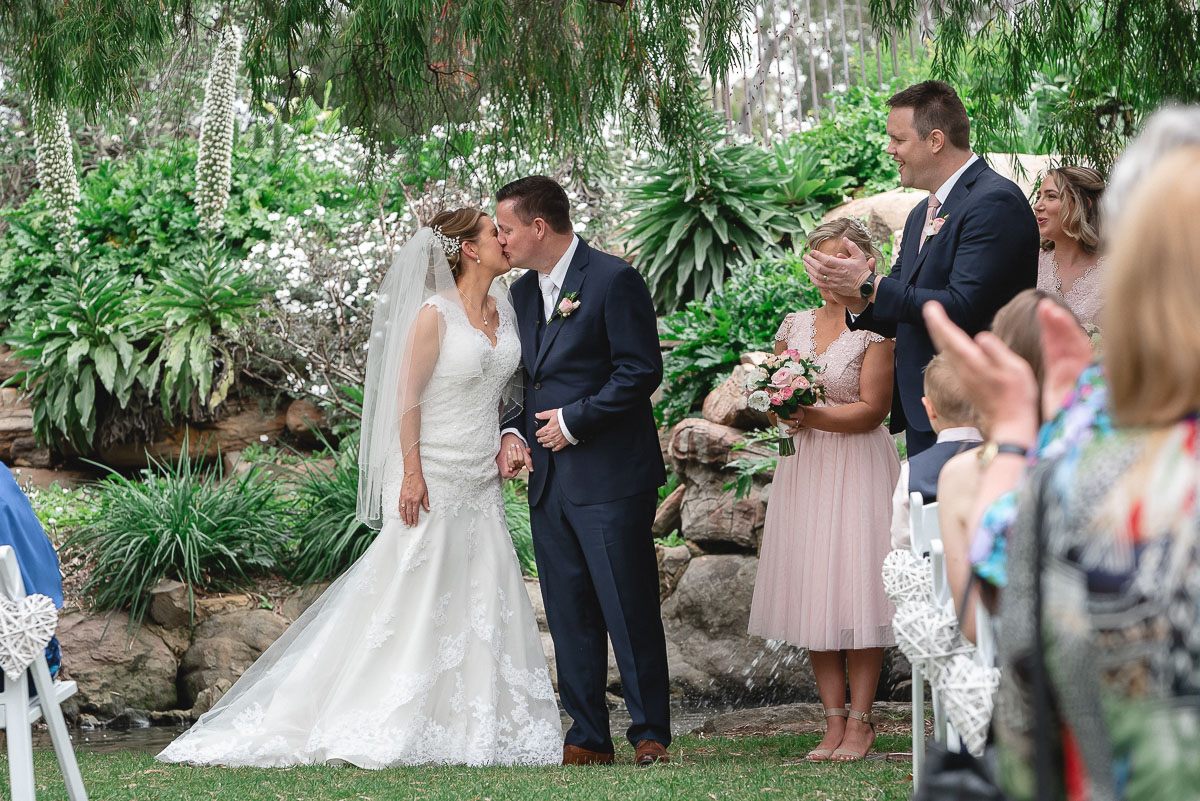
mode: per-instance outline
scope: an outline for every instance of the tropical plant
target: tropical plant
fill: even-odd
[[[60,102],[46,101],[35,98],[32,111],[34,134],[36,146],[38,180],[43,188],[51,214],[55,221],[59,242],[69,247],[74,246],[75,215],[80,193],[72,141],[65,106]]]
[[[763,259],[752,265],[737,266],[723,287],[702,300],[693,300],[683,309],[664,318],[661,323],[661,336],[668,349],[664,357],[664,385],[662,397],[654,410],[661,425],[673,425],[699,406],[708,392],[726,378],[746,351],[773,349],[775,335],[785,313],[817,307],[820,303],[819,294],[809,281],[799,256],[789,254]]]
[[[143,310],[165,330],[158,352],[162,373],[159,395],[164,413],[169,421],[174,407],[188,413],[194,397],[203,408],[210,411],[224,401],[238,373],[228,343],[247,323],[264,292],[252,275],[241,270],[237,263],[226,260],[212,247],[198,258],[163,267],[160,280],[147,300]]]
[[[504,511],[509,532],[523,574],[536,578],[538,574],[534,552],[526,483],[519,479],[512,479],[503,483]]]
[[[274,484],[263,470],[255,469],[231,479],[196,467],[189,458],[186,440],[175,462],[153,460],[138,480],[113,473],[98,483],[99,514],[76,531],[64,547],[85,554],[91,565],[91,575],[83,590],[101,610],[129,608],[132,626],[139,624],[148,608],[150,589],[163,579],[174,579],[188,586],[189,606],[193,606],[196,588],[228,589],[248,580],[249,573],[276,569],[287,544],[285,514],[276,497]]]
[[[634,264],[647,279],[657,307],[670,312],[691,299],[704,299],[710,288],[719,293],[729,271],[735,264],[748,263],[770,252],[779,252],[810,225],[821,205],[802,192],[808,184],[788,184],[790,191],[781,190],[778,155],[752,144],[721,146],[720,121],[710,120],[707,130],[710,149],[694,164],[662,159],[638,171],[643,181],[629,192],[631,218],[627,226],[627,247],[634,255]]]
[[[85,264],[53,280],[37,317],[9,329],[6,339],[26,368],[12,379],[21,383],[29,395],[33,409],[33,429],[40,442],[51,442],[59,435],[82,450],[90,445],[96,433],[99,408],[105,408],[108,397],[124,407],[138,382],[149,392],[157,380],[157,363],[146,358],[147,352],[135,347],[146,331],[130,306],[138,298],[138,288],[130,277],[117,274],[114,270]]]
[[[219,32],[206,85],[200,127],[196,173],[196,202],[201,230],[217,233],[224,224],[223,216],[229,201],[233,144],[235,129],[234,106],[242,42],[242,32],[235,24],[226,24]]]

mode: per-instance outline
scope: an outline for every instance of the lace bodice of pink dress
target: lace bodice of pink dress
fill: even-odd
[[[1083,325],[1096,325],[1102,305],[1102,288],[1105,265],[1103,257],[1099,259],[1064,292],[1057,262],[1053,250],[1042,250],[1039,255],[1037,288],[1054,295],[1063,300]]]

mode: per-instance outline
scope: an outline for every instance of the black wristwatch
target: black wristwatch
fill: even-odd
[[[862,299],[869,299],[875,290],[875,284],[877,276],[875,273],[871,273],[867,279],[860,285],[859,292]]]

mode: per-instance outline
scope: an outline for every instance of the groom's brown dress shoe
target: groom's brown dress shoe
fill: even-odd
[[[659,763],[668,763],[670,760],[665,746],[661,742],[650,740],[643,740],[637,743],[635,753],[634,764],[638,766],[647,766]]]
[[[614,760],[614,754],[594,751],[580,747],[568,744],[564,745],[562,765],[612,764]]]

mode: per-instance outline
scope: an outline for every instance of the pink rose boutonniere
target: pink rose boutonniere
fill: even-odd
[[[926,241],[937,234],[941,229],[948,218],[948,214],[946,216],[935,218],[926,226],[923,232]]]
[[[579,292],[570,292],[564,294],[555,308],[554,312],[548,322],[552,322],[558,319],[568,317],[581,306],[581,302],[578,298]]]

